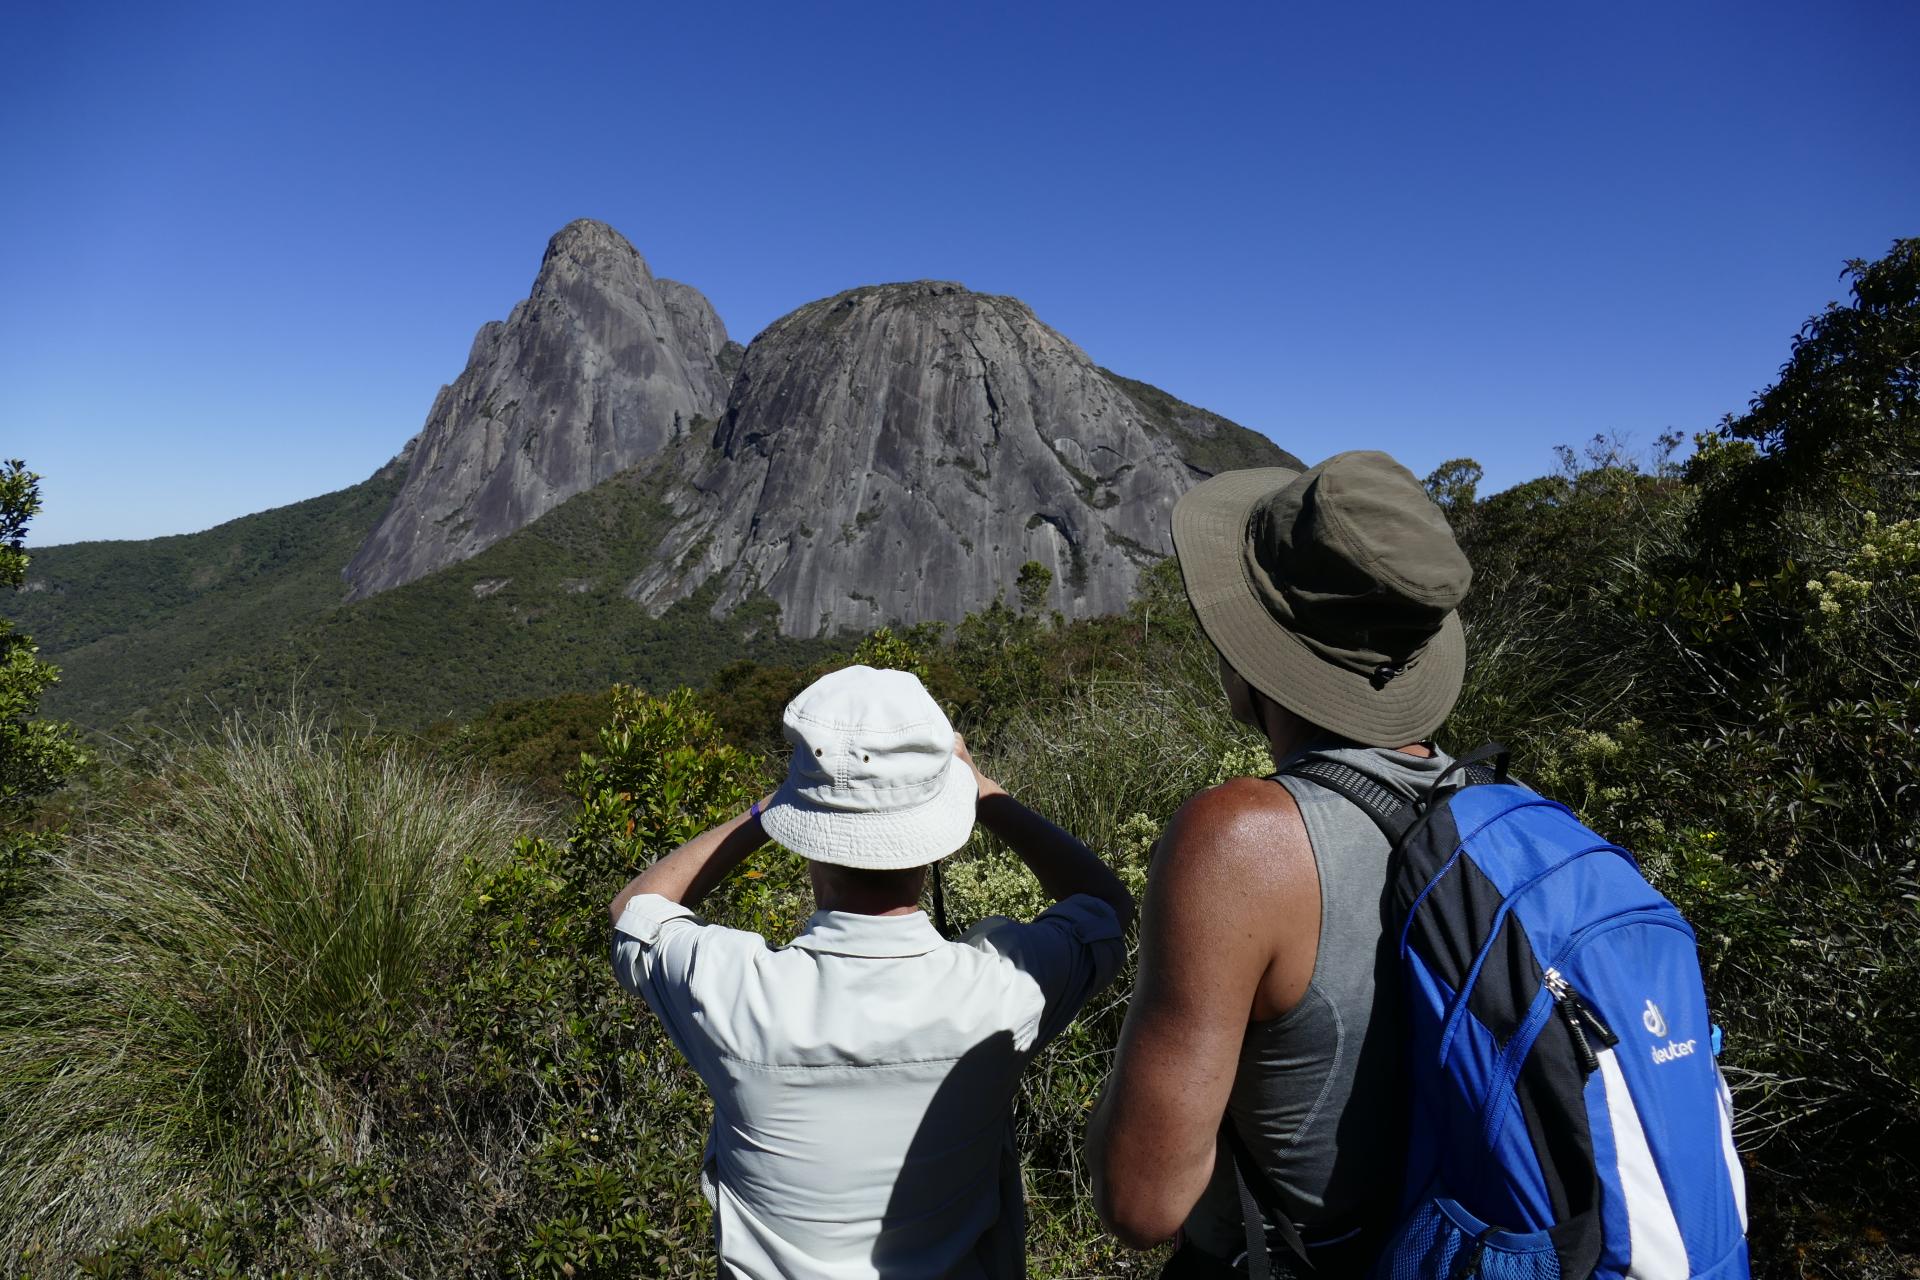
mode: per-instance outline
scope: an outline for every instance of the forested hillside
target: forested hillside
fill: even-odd
[[[0,930],[0,1246],[29,1273],[113,1276],[495,1274],[568,1278],[713,1275],[698,1169],[707,1100],[655,1021],[607,975],[605,903],[632,870],[744,803],[784,767],[774,729],[779,706],[818,672],[849,657],[917,670],[1009,788],[1093,842],[1139,890],[1158,831],[1185,794],[1269,763],[1229,718],[1172,564],[1160,564],[1121,616],[1068,622],[1050,614],[1040,573],[963,622],[867,635],[857,651],[727,664],[701,689],[602,689],[510,705],[419,738],[264,719],[109,762],[68,804],[71,829],[31,837]],[[1811,319],[1773,386],[1678,461],[1603,440],[1567,452],[1559,473],[1483,497],[1472,460],[1449,462],[1427,481],[1473,559],[1467,687],[1440,740],[1455,750],[1497,737],[1513,748],[1516,771],[1628,848],[1696,926],[1748,1172],[1756,1275],[1898,1278],[1920,1271],[1920,756],[1920,239],[1848,269],[1851,297]],[[1079,1147],[1126,1002],[1125,975],[1029,1073],[1019,1110],[1036,1276],[1147,1276],[1156,1259],[1122,1250],[1093,1219]],[[711,901],[711,917],[784,941],[811,909],[799,860],[765,849]],[[1035,906],[1035,888],[1008,854],[979,836],[948,868],[949,905],[959,921]],[[530,543],[514,573],[539,575],[544,554]]]
[[[343,595],[339,569],[392,498],[405,471],[404,454],[357,486],[222,524],[204,532],[142,541],[75,543],[34,552],[27,588],[5,602],[5,612],[47,652],[57,654],[66,678],[47,698],[50,713],[104,728],[158,707],[172,708],[235,654],[268,652],[288,629],[336,605]]]
[[[340,569],[391,498],[403,467],[393,466],[349,490],[237,520],[204,533],[133,543],[82,543],[34,553],[29,589],[7,602],[7,611],[63,669],[63,681],[45,697],[47,711],[95,729],[116,730],[129,721],[170,725],[290,702],[401,728],[478,712],[499,700],[603,687],[618,679],[658,687],[703,681],[719,666],[744,655],[811,654],[822,646],[778,637],[763,599],[720,621],[709,616],[702,596],[655,618],[624,595],[672,517],[660,502],[661,459],[584,492],[472,558],[366,601],[345,605]]]

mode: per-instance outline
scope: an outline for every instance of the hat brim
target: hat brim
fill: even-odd
[[[1260,604],[1245,552],[1248,523],[1258,503],[1302,473],[1288,468],[1260,468],[1221,473],[1187,492],[1177,503],[1172,518],[1172,537],[1187,594],[1204,633],[1236,672],[1255,688],[1307,721],[1363,745],[1399,746],[1425,739],[1441,725],[1457,699],[1465,671],[1465,641],[1457,612],[1450,613],[1414,663],[1378,689],[1369,674],[1351,672],[1323,659]]]
[[[929,799],[909,808],[882,810],[833,809],[819,806],[802,795],[791,776],[762,810],[761,823],[768,836],[791,851],[812,860],[863,869],[880,870],[905,869],[930,864],[962,848],[973,830],[977,803],[977,783],[972,769],[957,755],[950,760],[939,790]]]

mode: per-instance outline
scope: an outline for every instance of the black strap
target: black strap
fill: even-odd
[[[941,859],[933,862],[933,891],[934,921],[937,931],[942,938],[951,940],[954,936],[947,915]]]
[[[1264,1218],[1236,1157],[1234,1161],[1236,1183],[1245,1236],[1245,1259],[1246,1271],[1251,1280],[1271,1280],[1271,1261],[1268,1256],[1264,1230]]]
[[[1458,1252],[1448,1272],[1447,1280],[1472,1280],[1480,1275],[1480,1269],[1485,1257],[1487,1239],[1496,1229],[1488,1226],[1475,1236],[1468,1246]]]
[[[1304,777],[1323,786],[1353,803],[1372,819],[1396,852],[1432,812],[1433,800],[1457,771],[1465,774],[1465,786],[1507,781],[1509,753],[1501,743],[1487,743],[1455,759],[1416,801],[1409,801],[1353,767],[1330,759],[1311,757],[1283,769],[1283,775]]]
[[[1310,1270],[1312,1263],[1300,1232],[1279,1202],[1278,1193],[1245,1144],[1229,1115],[1223,1118],[1221,1136],[1231,1155],[1245,1233],[1247,1273],[1251,1280],[1271,1280],[1272,1268],[1265,1232],[1263,1207],[1272,1210],[1276,1226],[1288,1246]]]
[[[1414,805],[1382,784],[1346,764],[1324,758],[1310,758],[1285,770],[1287,775],[1307,778],[1345,798],[1365,812],[1396,847],[1415,821]]]
[[[1492,782],[1507,783],[1510,753],[1504,745],[1497,742],[1487,742],[1457,758],[1436,780],[1429,794],[1443,785],[1456,770],[1465,771],[1469,784]],[[1487,767],[1486,761],[1493,761],[1491,768]]]

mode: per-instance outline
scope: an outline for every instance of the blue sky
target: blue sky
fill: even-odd
[[[1705,430],[1771,380],[1804,318],[1841,293],[1840,264],[1920,231],[1919,7],[1908,3],[1334,5],[558,4],[105,4],[15,5],[0,56],[0,456],[21,456],[46,478],[33,544],[187,531],[362,480],[418,429],[437,388],[458,374],[475,330],[526,294],[547,237],[574,216],[600,217],[626,233],[657,271],[703,290],[741,341],[794,306],[857,284],[934,276],[1020,297],[1101,363],[1254,426],[1309,460],[1357,445],[1388,448],[1421,474],[1447,457],[1476,456],[1499,486],[1552,469],[1551,446],[1617,430],[1644,444],[1664,429]]]

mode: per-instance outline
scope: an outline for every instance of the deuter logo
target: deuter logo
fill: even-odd
[[[1664,1046],[1657,1046],[1651,1049],[1652,1060],[1656,1065],[1668,1063],[1676,1059],[1692,1055],[1695,1051],[1697,1040],[1691,1039],[1680,1042],[1669,1039]],[[1649,998],[1645,1003],[1642,1020],[1646,1029],[1657,1038],[1666,1037],[1669,1027],[1659,1007]]]
[[[1662,1037],[1667,1034],[1668,1026],[1661,1012],[1651,999],[1647,999],[1642,1019],[1643,1024],[1650,1034],[1656,1037]]]
[[[1697,1040],[1691,1039],[1683,1042],[1668,1041],[1664,1047],[1655,1047],[1650,1051],[1655,1065],[1667,1063],[1679,1058],[1689,1056],[1695,1052]]]

